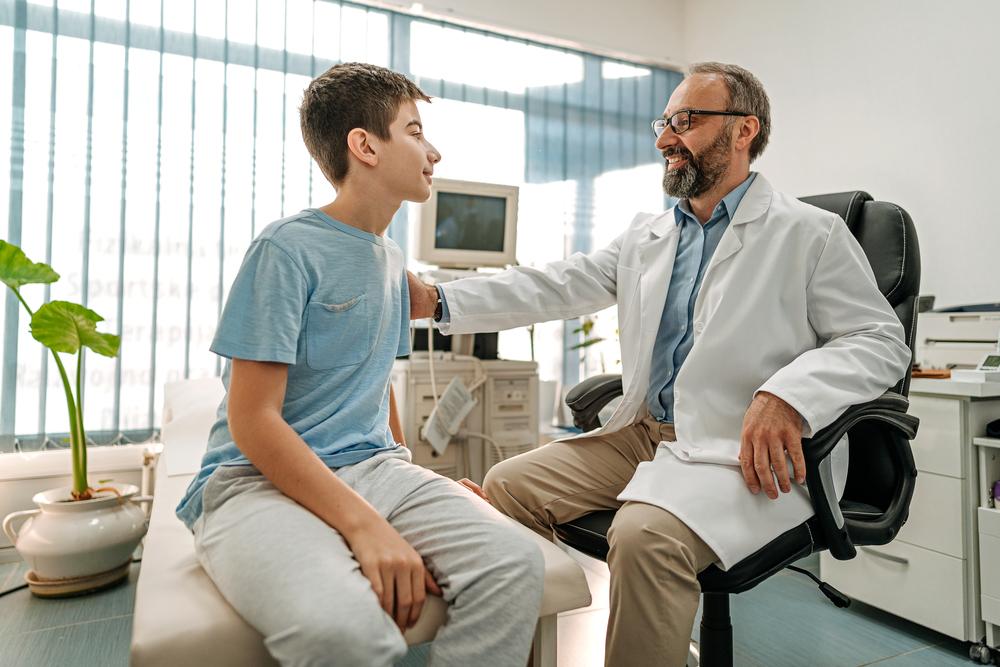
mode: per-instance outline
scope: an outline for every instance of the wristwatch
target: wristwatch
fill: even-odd
[[[443,314],[442,305],[442,300],[439,293],[433,315],[433,320],[436,322],[440,322]]]

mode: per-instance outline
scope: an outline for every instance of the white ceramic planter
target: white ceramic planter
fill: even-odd
[[[121,493],[121,498],[110,492],[102,492],[92,499],[83,501],[71,501],[70,487],[42,491],[32,498],[39,508],[10,514],[3,520],[2,529],[39,580],[54,580],[84,577],[108,571],[127,563],[148,528],[148,513],[136,503],[153,501],[151,496],[138,496],[139,488],[129,484],[110,484]]]

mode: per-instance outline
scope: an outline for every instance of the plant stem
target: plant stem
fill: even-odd
[[[83,398],[82,383],[83,358],[84,354],[82,345],[77,355],[76,392],[76,403],[77,417],[76,422],[79,446],[78,452],[83,488],[84,492],[89,487],[87,480],[87,460],[86,451],[87,443],[84,425]]]
[[[71,386],[64,366],[57,352],[49,348],[55,361],[65,393],[70,421],[70,433],[71,455],[73,478],[72,492],[74,498],[86,497],[89,486],[87,479],[86,444],[82,420],[82,401],[79,409],[74,399]],[[33,317],[34,313],[22,296],[18,289],[11,288],[29,315]],[[80,397],[80,376],[82,363],[78,363],[77,370],[77,392]]]
[[[29,317],[33,317],[34,313],[23,298],[21,294],[18,289],[11,288],[20,302],[24,307],[28,313]]]
[[[70,421],[71,456],[73,475],[73,491],[74,497],[85,494],[88,487],[86,476],[85,453],[81,448],[86,444],[80,442],[77,407],[73,397],[72,390],[65,368],[58,354],[53,350],[52,352],[63,386],[66,397]]]

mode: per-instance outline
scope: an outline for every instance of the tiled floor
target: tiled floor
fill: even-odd
[[[848,667],[877,664],[881,667],[945,667],[949,665],[970,667],[964,644],[856,602],[848,610],[835,609],[807,578],[788,572],[775,576],[753,590],[732,598],[736,664],[742,667],[798,667],[805,664],[820,667]],[[135,565],[127,584],[83,598],[39,601],[23,590],[0,598],[0,664],[4,667],[48,667],[58,665],[114,667],[127,665],[135,585],[139,565]],[[605,564],[577,554],[590,582],[595,602],[591,607],[559,616],[559,667],[597,667],[603,663],[603,640],[607,614],[608,573]],[[6,590],[23,582],[23,564],[0,564],[0,590]],[[406,667],[424,665],[427,647],[416,647],[402,663]],[[814,557],[804,564],[815,570]]]

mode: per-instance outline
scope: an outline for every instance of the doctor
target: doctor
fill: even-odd
[[[605,663],[615,666],[683,665],[700,595],[697,574],[712,563],[728,568],[811,515],[801,441],[828,425],[846,408],[875,398],[902,377],[911,358],[900,323],[879,290],[866,257],[840,217],[774,190],[764,177],[748,169],[767,144],[770,128],[769,100],[756,76],[735,65],[701,62],[674,91],[662,117],[653,122],[657,147],[665,157],[664,190],[681,201],[663,214],[639,214],[609,246],[585,256],[578,254],[540,269],[518,267],[488,279],[460,280],[434,288],[411,279],[415,318],[436,312],[443,333],[487,331],[580,316],[618,304],[625,398],[607,424],[596,431],[548,445],[498,464],[485,477],[485,495],[502,511],[551,540],[551,526],[596,510],[619,508],[610,532],[611,604]],[[847,468],[846,441],[834,451],[834,481],[842,494]]]

